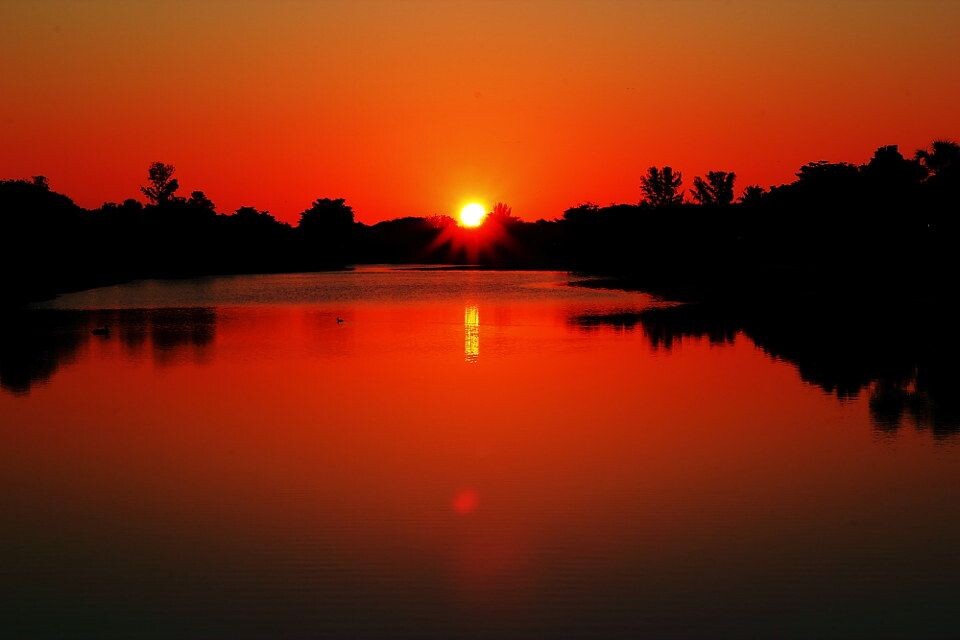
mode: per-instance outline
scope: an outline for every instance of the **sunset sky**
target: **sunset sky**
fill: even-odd
[[[316,196],[345,197],[365,223],[398,216],[456,212],[465,201],[508,202],[522,218],[554,218],[576,203],[636,202],[640,173],[651,164],[669,164],[684,172],[685,182],[710,169],[736,170],[739,186],[787,182],[801,163],[819,159],[864,162],[878,145],[898,143],[907,153],[937,137],[960,138],[960,2],[720,2],[238,2],[0,1],[0,178],[48,175],[52,186],[86,206],[137,196],[151,160],[175,163],[183,190],[204,189],[223,212],[250,204],[291,222]]]

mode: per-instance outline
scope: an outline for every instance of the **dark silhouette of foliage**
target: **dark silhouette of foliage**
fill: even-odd
[[[593,203],[583,203],[564,211],[562,219],[565,221],[575,223],[586,222],[600,210],[599,206]]]
[[[352,209],[342,198],[334,199],[322,198],[315,201],[310,208],[301,213],[297,229],[300,233],[303,242],[306,259],[305,265],[309,268],[324,268],[346,264],[351,257],[353,238],[354,214]]]
[[[215,213],[215,204],[201,191],[193,191],[190,197],[186,202],[186,206],[191,209],[204,212]]]
[[[520,222],[520,219],[514,216],[513,215],[511,207],[505,203],[501,202],[497,202],[493,207],[490,212],[487,219],[488,222],[493,222],[502,226],[505,225],[509,225]]]
[[[797,173],[799,187],[803,189],[825,191],[849,191],[850,186],[859,173],[857,167],[848,163],[832,163],[825,161],[818,161],[803,165]]]
[[[641,179],[641,190],[644,195],[644,200],[652,206],[657,207],[663,207],[681,204],[683,200],[682,181],[682,173],[673,171],[670,166],[666,166],[661,169],[652,165]]]
[[[870,161],[860,169],[864,177],[872,181],[871,187],[876,188],[885,185],[892,188],[902,188],[918,184],[927,176],[928,171],[926,167],[916,161],[906,159],[900,152],[897,145],[887,145],[877,149]]]
[[[48,295],[64,287],[76,286],[81,278],[85,254],[84,248],[78,245],[83,229],[83,210],[68,197],[51,190],[46,178],[38,176],[28,180],[0,180],[0,278],[1,304],[39,295]]]
[[[936,177],[955,176],[960,169],[960,145],[956,142],[942,139],[933,141],[930,150],[924,149],[918,150],[915,155],[916,159],[921,162],[931,175]]]
[[[275,218],[267,211],[260,211],[253,207],[247,206],[241,206],[233,215],[233,220],[238,224],[246,226],[268,228],[278,224]]]
[[[745,205],[756,206],[761,202],[765,194],[764,189],[758,185],[749,185],[744,189],[739,202]]]
[[[149,186],[141,186],[141,191],[146,198],[152,203],[159,206],[167,204],[173,197],[175,193],[179,188],[178,180],[172,177],[175,170],[175,166],[159,162],[155,162],[148,168],[148,176]]]
[[[695,201],[702,205],[711,206],[725,206],[731,204],[734,199],[734,191],[735,173],[722,171],[712,171],[707,173],[706,180],[698,176],[694,178],[692,195]]]
[[[0,273],[5,303],[133,278],[340,268],[355,262],[437,262],[518,268],[559,267],[606,275],[671,296],[691,299],[755,295],[773,288],[788,291],[870,287],[916,291],[952,286],[957,272],[953,257],[960,237],[960,166],[957,143],[941,140],[907,158],[893,145],[881,146],[864,165],[818,161],[801,166],[794,181],[768,189],[748,185],[738,202],[733,202],[734,173],[714,171],[694,181],[694,203],[683,203],[682,175],[669,167],[651,167],[643,178],[644,203],[601,206],[587,203],[566,210],[559,220],[528,222],[515,216],[509,206],[498,202],[479,230],[462,229],[450,216],[406,217],[370,225],[355,222],[352,209],[343,199],[320,198],[301,214],[296,227],[276,221],[269,213],[245,206],[230,215],[222,214],[201,190],[179,198],[173,166],[159,162],[149,167],[146,206],[135,200],[105,204],[88,212],[53,190],[45,177],[0,181]]]
[[[346,204],[343,198],[334,199],[322,198],[314,201],[310,208],[300,214],[299,228],[308,233],[315,233],[319,234],[344,232],[352,227],[354,220],[354,214],[352,208]]]

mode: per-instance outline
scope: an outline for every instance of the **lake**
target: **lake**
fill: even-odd
[[[808,305],[782,312],[748,314],[677,306],[645,294],[574,286],[566,273],[367,267],[345,272],[138,282],[62,296],[6,319],[0,341],[0,623],[10,638],[447,638],[943,637],[960,635],[960,462],[954,329],[946,319],[893,305],[865,321]]]

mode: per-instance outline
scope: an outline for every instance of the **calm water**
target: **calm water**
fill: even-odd
[[[368,269],[348,273],[262,276],[138,283],[69,295],[8,321],[0,345],[0,636],[16,638],[395,638],[946,637],[960,635],[960,450],[956,447],[956,376],[915,343],[870,323],[847,335],[803,319],[704,317],[642,295],[569,286],[566,274]]]

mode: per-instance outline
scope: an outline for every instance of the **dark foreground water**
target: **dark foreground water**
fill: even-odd
[[[364,269],[353,273],[265,276],[139,283],[70,295],[4,321],[0,353],[0,636],[15,638],[418,638],[951,637],[960,634],[960,462],[954,342],[903,317],[851,322],[816,309],[775,316],[736,317],[662,306],[646,295],[571,287],[565,274]]]

